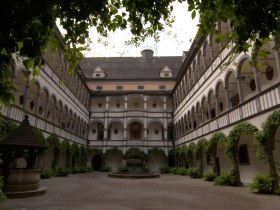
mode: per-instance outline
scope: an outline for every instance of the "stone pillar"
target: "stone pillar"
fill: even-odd
[[[208,118],[210,121],[212,117],[211,116],[211,112],[210,101],[207,102],[208,108]]]
[[[239,71],[238,75],[239,74],[236,79],[237,79],[237,85],[239,96],[239,100],[241,104],[243,101],[243,94],[241,84],[241,74]]]
[[[215,96],[215,100],[216,108],[215,106],[216,111],[216,115],[217,117],[220,113],[219,102],[219,98],[218,100],[219,95],[217,93]]]
[[[147,111],[147,96],[145,94],[144,99],[144,110]]]
[[[29,92],[30,86],[31,85],[27,84],[25,86],[24,94],[24,98],[23,109],[26,110],[27,110],[27,105]]]
[[[231,106],[229,98],[228,87],[226,87],[228,86],[224,87],[225,91],[226,101],[226,110],[232,109],[231,108]]]

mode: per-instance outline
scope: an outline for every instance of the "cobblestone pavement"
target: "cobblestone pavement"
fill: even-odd
[[[89,174],[78,174],[67,177],[57,177],[41,181],[41,186],[46,186],[48,189],[47,194],[39,196],[26,198],[9,199],[6,203],[0,204],[0,209],[11,210],[190,210],[201,210],[205,209],[210,210],[280,210],[280,197],[273,195],[260,195],[251,193],[248,187],[222,187],[214,186],[213,183],[204,181],[201,179],[190,179],[192,178],[176,175],[163,175],[159,178],[153,179],[124,179],[110,178],[104,173],[93,172]]]

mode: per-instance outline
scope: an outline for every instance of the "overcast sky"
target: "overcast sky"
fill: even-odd
[[[187,11],[187,3],[185,2],[183,3],[174,3],[174,9],[172,15],[176,16],[176,21],[173,25],[172,29],[169,28],[160,34],[160,42],[156,43],[152,38],[147,40],[137,48],[134,46],[125,46],[124,41],[129,39],[131,35],[129,30],[123,31],[118,31],[114,33],[110,33],[108,38],[101,38],[103,42],[99,43],[95,37],[99,37],[93,28],[90,33],[93,41],[91,47],[91,51],[85,52],[85,56],[88,57],[92,56],[99,57],[99,56],[104,57],[137,56],[141,56],[141,50],[147,47],[152,47],[156,56],[181,56],[183,51],[189,50],[192,41],[197,31],[198,17],[192,20],[191,13]],[[106,42],[107,46],[104,46],[104,42]]]
[[[176,20],[172,28],[168,28],[163,32],[160,33],[160,42],[156,43],[153,39],[148,39],[137,48],[134,46],[126,46],[124,41],[131,39],[131,35],[129,30],[121,31],[117,31],[113,33],[109,33],[109,35],[106,39],[99,36],[94,28],[90,30],[90,36],[92,40],[91,49],[90,51],[84,53],[86,57],[114,57],[141,56],[141,50],[148,47],[154,49],[154,56],[181,56],[183,51],[187,51],[190,47],[191,43],[197,32],[198,16],[192,21],[191,13],[187,11],[187,3],[186,2],[182,3],[174,3],[174,9],[172,13],[176,18]]]

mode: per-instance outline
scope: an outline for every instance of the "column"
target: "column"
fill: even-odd
[[[26,112],[27,111],[27,107],[28,97],[30,86],[31,85],[27,84],[25,85],[24,98],[23,108]]]
[[[145,94],[144,99],[144,111],[147,111],[147,96]]]
[[[243,101],[243,94],[241,84],[240,77],[241,77],[240,73],[241,74],[239,70],[238,72],[238,76],[236,77],[237,81],[237,84],[239,96],[240,103],[244,102]]]
[[[258,70],[255,66],[253,67],[254,77],[256,88],[257,93],[260,93],[261,91],[261,86],[258,74]],[[260,97],[257,97],[256,100],[257,111],[260,112],[261,110],[261,106]]]
[[[228,90],[228,86],[225,86],[224,89],[225,89],[226,103],[226,110],[232,109],[231,108],[231,104],[230,103]]]
[[[219,102],[219,98],[218,100],[219,95],[217,93],[215,96],[215,100],[216,108],[215,106],[216,111],[216,115],[217,117],[220,113]]]
[[[109,110],[109,106],[110,98],[109,96],[106,96],[105,109],[107,112]]]
[[[211,120],[211,112],[210,101],[207,101],[208,109],[208,120]]]

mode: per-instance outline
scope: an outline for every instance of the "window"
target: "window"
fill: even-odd
[[[239,164],[249,165],[250,164],[249,161],[249,157],[247,144],[242,144],[244,145],[239,145],[239,150],[238,154]]]
[[[98,77],[102,76],[99,74],[94,75],[97,77]]]
[[[164,73],[164,77],[169,77],[169,73]]]
[[[119,90],[123,90],[123,86],[117,86],[116,89]]]
[[[143,90],[144,88],[144,86],[143,85],[139,85],[138,88],[138,90]]]
[[[98,90],[102,90],[102,86],[96,86],[97,91]]]
[[[159,85],[159,89],[162,90],[166,89],[166,86],[164,85]]]

